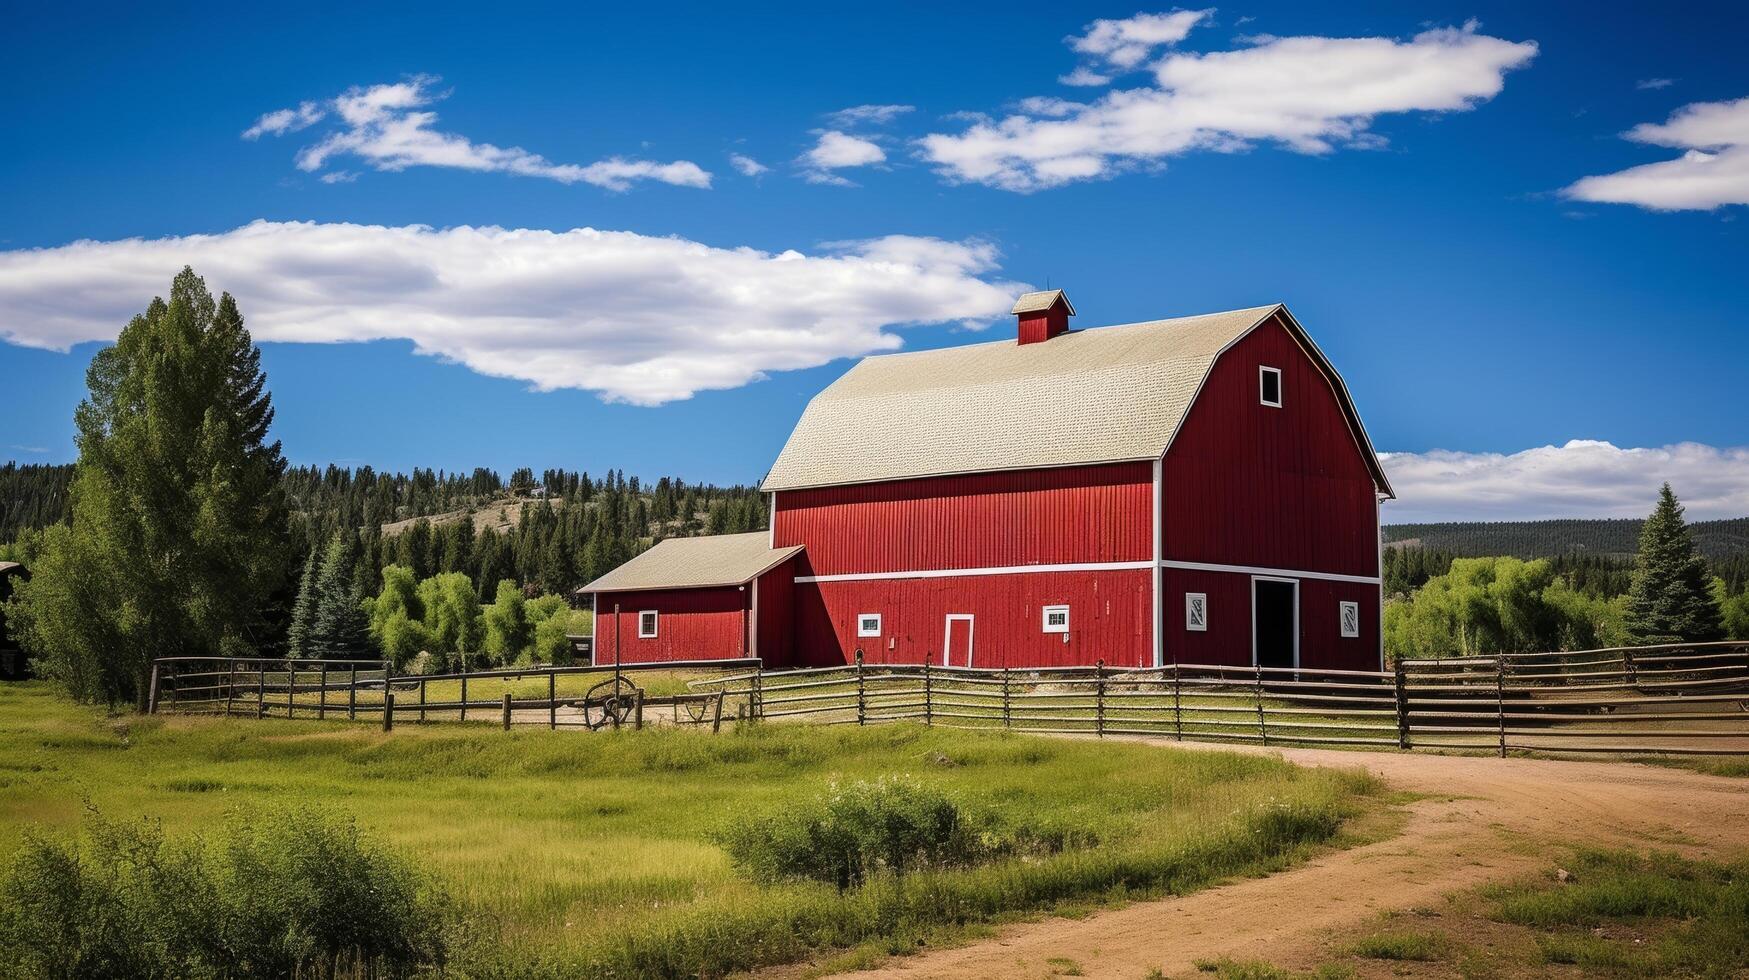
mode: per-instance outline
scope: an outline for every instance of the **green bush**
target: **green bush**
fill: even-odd
[[[1097,842],[1092,834],[1051,827],[998,828],[987,815],[970,813],[948,795],[906,776],[890,776],[871,781],[831,785],[827,792],[809,801],[786,805],[772,812],[738,820],[716,836],[738,870],[757,881],[811,880],[834,884],[842,891],[882,874],[897,876],[920,870],[960,867],[1019,853],[1054,853],[1070,846],[1090,846]]]
[[[154,820],[118,824],[93,813],[80,837],[62,840],[29,833],[0,884],[0,976],[22,978],[73,977],[271,977],[353,975],[399,976],[444,963],[452,916],[450,902],[408,864],[362,838],[351,820],[306,808],[232,814],[222,845],[210,847],[199,837],[168,841]]]

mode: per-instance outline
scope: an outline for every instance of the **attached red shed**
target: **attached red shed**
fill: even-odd
[[[594,611],[593,657],[596,663],[628,663],[761,657],[775,664],[790,660],[794,558],[804,550],[799,546],[771,548],[766,531],[743,534],[667,539],[579,590],[591,594]]]

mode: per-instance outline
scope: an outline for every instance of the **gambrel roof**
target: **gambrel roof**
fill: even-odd
[[[1330,382],[1380,492],[1390,496],[1390,488],[1342,380],[1283,305],[1067,332],[1042,343],[1017,344],[1012,340],[865,358],[811,401],[761,486],[769,491],[958,474],[1158,459],[1166,451],[1218,357],[1229,347],[1277,315]]]

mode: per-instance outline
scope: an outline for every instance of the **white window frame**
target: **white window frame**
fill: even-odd
[[[1070,606],[1066,604],[1042,606],[1041,619],[1042,632],[1048,634],[1067,634],[1070,630]],[[1050,619],[1054,613],[1062,613],[1063,620],[1061,624],[1053,624]]]
[[[1341,638],[1358,638],[1361,634],[1359,602],[1343,600],[1339,602],[1339,627]],[[1349,629],[1350,614],[1352,614],[1353,629]]]
[[[856,619],[858,638],[879,638],[883,636],[882,625],[882,613],[858,613]],[[874,622],[871,630],[867,625],[868,619]]]
[[[1185,627],[1187,631],[1207,632],[1207,598],[1206,593],[1185,593]],[[1194,616],[1194,607],[1200,603],[1202,615],[1200,624]]]
[[[1284,388],[1281,369],[1273,367],[1259,365],[1259,396],[1260,404],[1268,407],[1283,408]],[[1264,376],[1272,374],[1276,377],[1276,401],[1271,401],[1266,398]]]
[[[640,610],[638,614],[638,639],[644,639],[657,638],[659,630],[659,610]],[[650,628],[648,632],[645,631],[645,616],[650,617]]]

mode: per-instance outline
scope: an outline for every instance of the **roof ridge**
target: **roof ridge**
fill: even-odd
[[[1151,326],[1199,319],[1283,308],[1285,304],[1277,302],[1263,305],[1179,316],[1071,329],[1052,340],[1064,337],[1077,336],[1106,331]],[[998,345],[1018,346],[1011,337],[972,343],[939,347],[868,354],[859,358],[858,362],[981,348]]]

